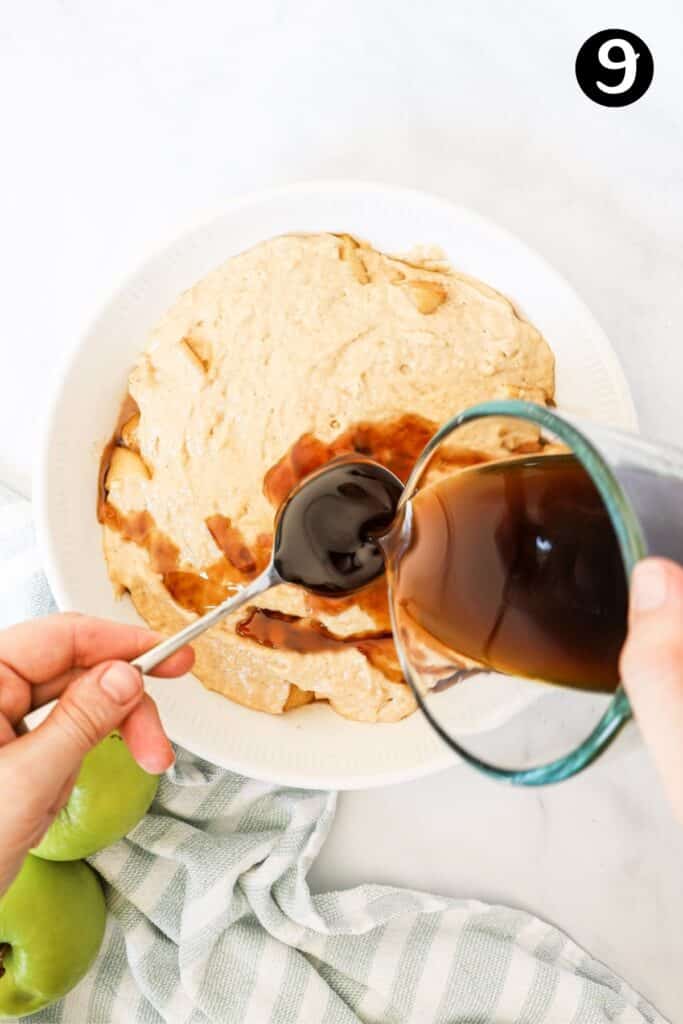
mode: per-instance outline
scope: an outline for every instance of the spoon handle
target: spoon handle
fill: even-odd
[[[281,582],[281,581],[272,563],[255,579],[233,596],[211,610],[175,634],[162,641],[129,663],[143,674],[147,674],[182,647],[196,638],[206,630],[220,621],[229,614],[237,610],[256,596]]]

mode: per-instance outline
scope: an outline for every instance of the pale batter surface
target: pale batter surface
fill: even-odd
[[[388,257],[346,236],[324,235],[278,237],[230,260],[181,296],[150,335],[145,350],[130,375],[129,389],[140,410],[123,428],[106,477],[107,501],[116,514],[147,513],[146,539],[153,523],[155,544],[143,543],[109,516],[103,528],[105,553],[111,580],[120,591],[128,591],[141,615],[156,629],[172,633],[195,616],[172,597],[167,586],[168,549],[177,571],[204,574],[227,558],[206,522],[216,516],[227,517],[250,551],[265,557],[275,509],[264,493],[265,474],[306,434],[328,444],[358,423],[386,423],[409,414],[439,425],[460,409],[484,399],[514,397],[544,403],[553,398],[553,354],[542,336],[496,290],[449,269],[438,259],[408,262]],[[314,698],[326,699],[338,713],[362,721],[395,721],[414,710],[409,687],[382,671],[353,646],[315,653],[270,649],[234,632],[244,610],[195,641],[196,675],[206,686],[250,707],[274,713]],[[330,606],[314,615],[338,636],[377,628],[384,617],[355,603],[336,613]],[[313,614],[302,591],[283,585],[256,600],[258,606],[303,616]],[[477,446],[492,453],[514,449],[525,439],[517,434],[476,437]],[[240,585],[239,572],[226,564],[231,585]],[[245,567],[239,550],[232,560]]]

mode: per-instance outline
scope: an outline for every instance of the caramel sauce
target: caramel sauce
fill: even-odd
[[[148,550],[151,566],[156,573],[165,574],[177,568],[179,560],[179,549],[168,536],[156,528],[153,518],[146,510],[123,513],[110,503],[105,501],[100,520],[103,524],[120,533],[122,538]]]
[[[391,471],[405,483],[419,454],[438,428],[438,425],[420,416],[408,414],[397,419],[378,422],[361,422],[352,426],[327,444],[309,433],[302,435],[289,450],[266,474],[264,481],[264,494],[273,506],[278,508],[297,484],[312,472],[340,455],[359,454],[376,461]]]
[[[163,574],[163,584],[175,602],[185,609],[196,614],[201,615],[225,601],[234,589],[226,586],[193,572],[173,570]]]
[[[412,502],[411,542],[396,565],[390,563],[399,617],[437,642],[438,649],[452,652],[455,661],[476,662],[502,672],[599,692],[613,692],[619,682],[619,656],[626,635],[628,590],[618,542],[610,516],[592,479],[574,455],[553,454],[512,459],[450,476],[419,492]]]
[[[390,631],[372,631],[342,636],[336,635],[318,620],[296,616],[273,610],[250,607],[245,618],[238,623],[236,631],[239,635],[271,649],[292,651],[303,654],[335,651],[354,646],[374,666],[390,679],[399,682],[403,678]]]
[[[235,528],[229,518],[219,513],[206,518],[206,524],[216,544],[223,553],[233,567],[241,573],[252,574],[256,571],[256,560],[247,546],[239,529]]]
[[[272,546],[272,536],[268,534],[259,535],[255,545],[255,551],[249,548],[239,528],[235,527],[229,517],[220,514],[216,514],[206,518],[206,524],[217,546],[222,552],[229,563],[241,577],[249,579],[259,574],[268,563]]]

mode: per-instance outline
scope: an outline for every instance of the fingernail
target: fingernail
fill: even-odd
[[[100,681],[100,685],[107,695],[117,703],[124,705],[128,703],[141,693],[142,685],[142,677],[136,669],[121,663],[113,663],[106,671]]]
[[[635,566],[632,576],[631,603],[631,610],[639,614],[653,611],[663,606],[666,602],[668,589],[668,574],[665,567],[656,561],[644,561]]]
[[[141,767],[150,774],[156,775],[160,775],[164,773],[172,767],[175,761],[175,755],[171,752],[164,755],[157,756],[144,754],[136,759]]]

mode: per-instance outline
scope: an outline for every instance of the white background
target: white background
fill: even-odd
[[[624,363],[645,433],[676,441],[683,425],[681,406],[683,291],[683,14],[676,0],[643,3],[545,0],[431,2],[354,0],[299,2],[36,0],[4,6],[0,23],[0,217],[1,345],[0,477],[28,493],[39,419],[54,369],[103,295],[148,253],[153,243],[239,192],[298,179],[347,176],[411,185],[444,194],[493,218],[539,250],[572,283],[601,321]],[[641,991],[676,1022],[683,1020],[683,831],[672,823],[645,751],[629,744],[575,781],[541,792],[508,791],[459,767],[422,782],[343,797],[333,834],[312,874],[316,887],[346,886],[371,879],[522,906],[559,925]],[[655,56],[655,79],[647,95],[632,107],[618,110],[595,106],[579,92],[572,70],[577,49],[589,34],[611,26],[642,35]]]

